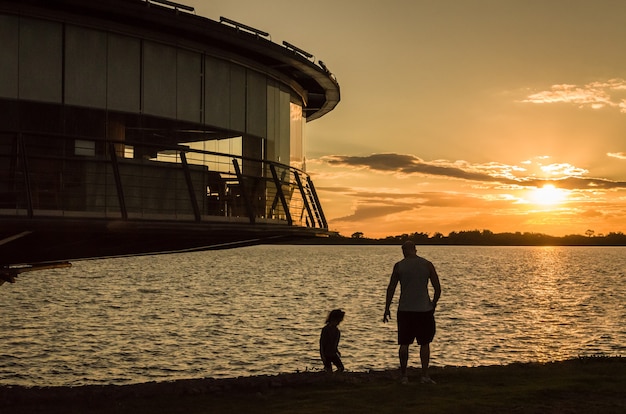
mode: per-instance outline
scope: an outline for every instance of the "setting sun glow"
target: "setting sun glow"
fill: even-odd
[[[534,189],[530,195],[531,201],[536,204],[545,205],[547,206],[559,204],[565,201],[566,197],[566,193],[565,190],[560,189],[551,184],[547,184],[540,188]]]

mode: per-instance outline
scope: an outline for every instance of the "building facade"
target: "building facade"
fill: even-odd
[[[168,1],[122,0],[26,0],[17,2],[0,0],[0,133],[0,267],[124,254],[137,254],[255,243],[275,239],[323,234],[328,228],[313,185],[307,174],[304,149],[305,124],[326,114],[339,103],[339,86],[334,76],[308,53],[288,43],[275,44],[266,33],[222,17],[219,22],[197,16],[190,7]]]

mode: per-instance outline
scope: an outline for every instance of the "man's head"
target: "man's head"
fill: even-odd
[[[416,248],[414,242],[410,240],[406,240],[402,245],[402,250],[405,257],[416,255]]]
[[[333,309],[329,314],[327,318],[326,323],[330,323],[339,324],[343,319],[345,315],[345,312],[340,309]]]

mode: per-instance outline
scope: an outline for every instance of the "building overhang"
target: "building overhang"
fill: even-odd
[[[139,33],[145,36],[208,51],[217,51],[222,57],[230,58],[239,62],[249,62],[261,70],[276,74],[287,84],[295,82],[304,93],[303,111],[307,121],[315,120],[333,110],[340,101],[340,87],[335,77],[323,63],[319,64],[296,49],[274,43],[266,36],[232,25],[223,23],[199,16],[187,10],[143,0],[24,0],[16,1],[0,0],[0,11],[60,21],[66,23],[94,27],[104,30]]]

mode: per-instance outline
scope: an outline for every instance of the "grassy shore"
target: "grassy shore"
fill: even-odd
[[[515,364],[504,366],[432,368],[431,375],[438,384],[419,384],[419,371],[409,371],[410,384],[406,385],[399,384],[397,371],[357,372],[330,376],[320,372],[312,372],[226,379],[204,379],[116,386],[50,387],[18,387],[0,386],[0,414],[71,413],[91,414],[108,413],[150,414],[171,413],[202,414],[207,413],[297,413],[301,414],[324,413],[608,413],[626,413],[626,358],[614,357],[596,357],[541,364]]]

